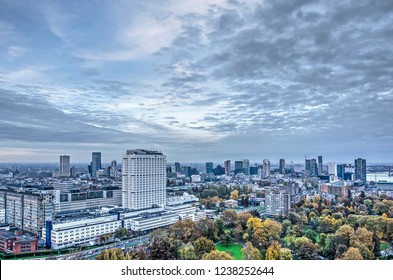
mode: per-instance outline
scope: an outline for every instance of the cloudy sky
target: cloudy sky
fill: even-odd
[[[0,0],[0,161],[57,161],[60,154],[70,154],[72,161],[88,162],[93,151],[102,151],[103,161],[119,160],[126,149],[140,148],[159,149],[168,156],[168,161],[198,162],[249,159],[254,163],[268,157],[273,162],[280,158],[301,162],[305,156],[312,157],[323,155],[325,159],[351,163],[355,157],[364,157],[370,162],[393,162],[393,1],[354,0],[350,1],[226,0],[64,1],[37,1]]]

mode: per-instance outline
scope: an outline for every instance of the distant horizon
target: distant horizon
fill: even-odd
[[[46,164],[57,165],[60,163],[56,161],[18,161],[12,162],[14,161],[0,161],[0,165],[3,164]],[[196,162],[190,161],[167,161],[167,164],[175,164],[175,162],[179,162],[181,164],[193,165],[194,164],[203,165],[207,162],[212,162],[216,165],[224,165],[224,161],[194,161]],[[393,162],[370,162],[366,160],[367,166],[372,165],[380,165],[393,166]],[[329,162],[334,162],[337,164],[350,164],[354,165],[354,161],[350,162],[351,161],[323,161],[323,165],[327,166]],[[78,161],[70,161],[70,165],[75,164],[82,165],[86,165],[86,166],[90,164],[90,162]],[[279,160],[275,161],[269,160],[271,166],[279,166]],[[250,160],[250,168],[254,164],[261,164],[262,166],[262,161],[260,162]],[[293,165],[304,165],[306,162],[296,161],[298,162],[293,161]],[[102,161],[101,164],[110,165],[112,161]],[[289,166],[292,164],[291,161],[285,161],[285,166]],[[234,165],[235,160],[231,160],[231,165]],[[116,160],[118,165],[123,161]],[[241,159],[238,160],[241,161]]]

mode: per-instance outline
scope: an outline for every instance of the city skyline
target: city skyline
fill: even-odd
[[[60,155],[71,155],[71,162],[89,162],[92,152],[101,151],[103,163],[121,159],[124,149],[146,149],[163,151],[171,162],[223,162],[229,158],[233,162],[245,159],[260,163],[266,158],[276,165],[280,159],[302,163],[305,156],[311,160],[323,154],[324,162],[351,163],[357,158],[366,158],[368,163],[393,163],[393,130],[391,126],[393,98],[393,58],[391,29],[393,7],[392,3],[369,1],[312,2],[304,1],[245,1],[217,0],[189,1],[172,0],[162,1],[152,0],[141,3],[100,1],[34,2],[0,0],[0,162],[57,162]]]

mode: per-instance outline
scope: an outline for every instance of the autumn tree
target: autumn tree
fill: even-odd
[[[237,214],[235,210],[224,210],[222,213],[222,218],[224,222],[224,224],[230,227],[234,226],[235,222],[237,218]]]
[[[150,258],[154,260],[167,260],[174,259],[176,256],[177,251],[167,231],[162,229],[158,229],[153,232],[149,235],[149,243]]]
[[[268,248],[266,252],[265,259],[268,260],[278,260],[280,257],[280,252],[281,246],[277,241],[273,241],[269,247]]]
[[[319,231],[325,233],[335,232],[335,230],[343,223],[341,222],[343,221],[334,219],[332,216],[328,215],[320,218],[320,220]]]
[[[126,256],[122,250],[118,248],[113,248],[115,249],[107,249],[102,251],[96,258],[98,260],[125,260],[127,259]]]
[[[252,244],[260,250],[266,250],[268,246],[269,242],[269,240],[267,236],[265,231],[261,228],[259,228],[252,233],[251,240]]]
[[[373,254],[374,246],[373,237],[373,233],[364,228],[361,227],[356,230],[354,235],[350,237],[350,242],[349,242],[351,247],[358,248],[364,260],[365,259],[369,259],[369,260],[374,258],[374,252]]]
[[[358,248],[350,247],[344,254],[343,252],[341,259],[344,260],[363,260],[363,257]]]
[[[179,250],[179,255],[180,259],[185,260],[193,260],[197,259],[196,251],[194,247],[191,243],[187,243],[186,245],[182,246]]]
[[[237,214],[237,218],[236,223],[237,225],[241,225],[241,226],[243,230],[247,229],[247,225],[248,219],[252,217],[251,213],[247,212],[245,212]]]
[[[251,242],[246,242],[245,247],[241,249],[242,253],[243,253],[244,259],[249,260],[261,260],[261,253],[258,248],[254,247]]]
[[[198,238],[203,235],[197,226],[197,223],[193,221],[188,219],[183,219],[185,220],[181,220],[170,226],[169,231],[169,236],[174,239],[178,239],[185,243],[192,242]]]
[[[354,229],[351,226],[347,225],[342,225],[335,233],[335,234],[337,238],[337,242],[348,247],[349,245],[350,238],[352,237],[354,233]]]
[[[286,248],[281,248],[279,252],[279,259],[282,260],[292,260],[292,254],[290,249]]]
[[[276,240],[280,240],[280,238],[282,227],[280,223],[269,219],[266,219],[262,224],[265,231],[269,239],[272,238]]]
[[[195,241],[194,244],[195,251],[198,257],[200,257],[204,254],[206,253],[210,253],[211,251],[215,250],[215,245],[213,241],[205,237],[201,237]]]
[[[255,218],[250,218],[248,224],[248,229],[255,229],[251,237],[251,241],[256,248],[261,249],[263,254],[267,249],[271,240],[280,241],[280,236],[282,228],[280,223],[267,219],[261,223],[259,220],[255,220]]]
[[[235,190],[230,193],[230,198],[234,200],[237,200],[239,197],[239,191],[237,190]]]
[[[250,232],[254,232],[258,229],[262,228],[262,223],[260,219],[258,218],[257,218],[252,217],[248,219],[247,224],[247,228]]]
[[[202,257],[202,260],[233,260],[233,257],[229,254],[226,252],[222,252],[215,250],[214,250],[209,253],[205,253]]]
[[[206,218],[198,221],[197,224],[198,230],[203,234],[201,235],[213,241],[217,240],[218,234],[218,230],[213,219]]]
[[[319,250],[318,246],[312,243],[308,238],[304,237],[300,237],[295,240],[294,244],[295,250],[297,257],[297,259],[304,260],[314,260],[319,259],[319,253],[318,255]]]

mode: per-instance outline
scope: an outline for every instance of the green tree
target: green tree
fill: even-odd
[[[219,236],[223,234],[224,232],[224,221],[220,218],[215,220],[215,224],[217,229],[217,235]]]
[[[311,230],[307,230],[304,235],[306,237],[312,241],[314,244],[316,241],[317,237],[317,233],[315,231]]]
[[[231,232],[229,230],[225,230],[223,236],[222,234],[221,239],[224,243],[227,248],[232,241],[233,241],[233,237],[231,236]]]
[[[121,227],[117,229],[116,230],[114,234],[115,239],[116,238],[120,238],[120,239],[128,237],[132,234],[130,232],[127,228],[123,227]]]
[[[322,254],[328,258],[331,259],[333,259],[335,255],[338,244],[337,240],[337,236],[334,234],[327,234],[325,239],[324,246],[322,249]]]

